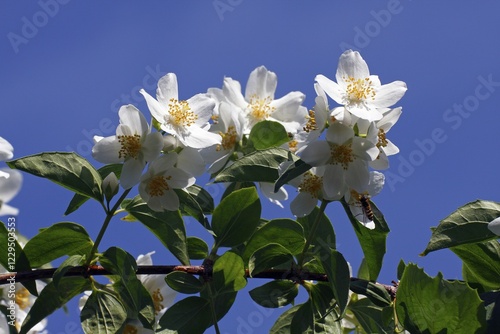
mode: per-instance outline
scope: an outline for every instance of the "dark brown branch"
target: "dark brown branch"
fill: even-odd
[[[137,275],[165,275],[175,271],[179,271],[201,276],[206,277],[212,274],[210,269],[206,270],[203,265],[198,266],[166,265],[150,265],[146,266],[138,266]],[[299,283],[304,280],[321,281],[325,282],[329,280],[325,274],[304,272],[299,271],[287,270],[270,269],[252,276],[252,278],[285,279],[291,280]],[[10,284],[14,281],[19,282],[41,279],[47,279],[52,277],[57,268],[52,268],[48,269],[37,269],[30,271],[0,274],[0,285]],[[69,269],[64,276],[82,276],[87,277],[93,275],[108,275],[112,274],[101,266],[93,265],[88,267],[80,266]],[[379,283],[375,283],[385,288],[385,289],[394,299],[397,291],[397,283],[393,282],[393,286]],[[358,281],[363,280],[352,276],[351,281]],[[250,277],[248,270],[246,270],[246,277]]]

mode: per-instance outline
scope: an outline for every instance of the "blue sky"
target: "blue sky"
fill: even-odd
[[[93,161],[89,153],[93,134],[112,135],[118,122],[117,110],[122,104],[133,103],[147,115],[147,106],[138,91],[141,87],[154,94],[157,79],[168,71],[178,74],[180,98],[188,98],[211,87],[221,87],[224,76],[229,76],[245,84],[249,74],[257,66],[264,65],[278,75],[277,98],[296,89],[306,94],[305,105],[310,108],[314,105],[314,78],[318,73],[334,78],[339,56],[346,47],[358,50],[383,83],[401,80],[408,84],[408,92],[398,104],[403,107],[403,115],[390,133],[390,138],[402,151],[392,158],[385,189],[374,200],[383,212],[390,227],[386,258],[379,280],[387,283],[396,278],[396,266],[400,259],[417,263],[433,276],[441,270],[447,278],[461,278],[461,264],[450,251],[439,251],[422,258],[418,256],[428,242],[431,227],[463,204],[476,199],[498,200],[498,183],[500,103],[500,23],[498,19],[500,3],[483,1],[438,2],[418,0],[360,1],[251,1],[247,0],[122,2],[118,5],[110,2],[57,0],[42,0],[37,2],[4,2],[0,3],[1,107],[0,135],[12,143],[17,157],[48,151],[74,150]],[[17,219],[19,232],[31,238],[41,228],[60,221],[74,221],[83,225],[95,239],[103,218],[98,206],[89,203],[67,218],[62,216],[72,194],[48,181],[26,175],[21,193],[10,203],[21,210]],[[104,239],[102,249],[116,244],[136,256],[156,249],[155,264],[170,264],[176,261],[147,230],[138,224],[120,222],[114,220]],[[235,306],[221,323],[222,333],[261,333],[267,331],[282,310],[269,311],[252,304],[246,287],[239,295]],[[353,231],[339,204],[326,209],[337,233],[338,248],[356,270],[361,258],[361,252]],[[77,332],[70,328],[79,321],[76,303],[71,303],[67,315],[59,311],[49,318],[50,333]],[[264,201],[263,217],[290,217],[288,205],[282,210]],[[209,238],[194,221],[187,220],[188,234]],[[222,187],[209,186],[214,197],[221,195]],[[250,282],[250,288],[261,282]]]

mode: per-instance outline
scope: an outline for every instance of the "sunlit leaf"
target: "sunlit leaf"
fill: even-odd
[[[249,293],[252,299],[258,304],[264,307],[271,308],[277,308],[285,306],[293,302],[298,293],[299,289],[298,290],[299,285],[297,283],[287,280],[276,280],[267,283],[259,287],[252,289]]]
[[[466,204],[444,219],[440,223],[437,227],[433,229],[431,238],[425,250],[421,255],[426,255],[431,252],[441,249],[498,238],[495,234],[488,229],[488,223],[500,216],[500,204],[496,202],[478,200]]]
[[[245,276],[245,269],[243,261],[240,256],[232,252],[226,252],[216,260],[213,266],[213,282],[216,294],[222,294],[228,292],[235,292],[240,290],[246,286],[247,282]]]
[[[80,314],[83,331],[87,334],[112,334],[117,333],[123,329],[127,319],[127,313],[121,301],[112,293],[102,290],[94,290],[87,300]]]
[[[414,264],[407,264],[399,285],[396,298],[396,309],[399,320],[407,330],[413,333],[478,333],[486,328],[486,315],[484,306],[476,290],[472,289],[465,283],[457,281],[452,282],[444,280],[441,273],[432,278]]]
[[[257,123],[253,126],[249,135],[249,139],[257,150],[262,150],[274,147],[278,147],[283,144],[289,141],[290,139],[287,132],[284,127],[279,123],[274,121],[264,120]]]
[[[290,267],[293,260],[292,254],[285,248],[279,244],[275,243],[269,243],[269,244],[260,248],[253,253],[250,257],[248,267],[251,276],[255,275],[265,270],[281,265],[285,263],[290,263]]]
[[[174,290],[178,292],[186,294],[190,294],[199,293],[203,287],[203,283],[197,278],[191,274],[186,273],[178,271],[174,271],[166,275],[165,280],[168,285]]]
[[[208,255],[208,246],[205,241],[199,238],[195,237],[187,237],[187,241],[189,257],[191,259],[203,259],[207,257]]]
[[[192,296],[184,299],[178,302],[169,308],[161,318],[159,322],[159,330],[155,333],[166,334],[201,334],[212,324],[212,320],[209,301],[203,298]]]

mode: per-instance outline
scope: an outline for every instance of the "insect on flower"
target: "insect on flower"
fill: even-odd
[[[372,211],[369,199],[370,198],[364,195],[359,195],[359,201],[361,204],[362,209],[365,216],[371,221],[373,221],[374,217],[373,211]]]

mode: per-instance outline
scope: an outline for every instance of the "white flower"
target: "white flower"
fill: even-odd
[[[282,208],[284,208],[280,201],[284,201],[288,199],[288,194],[286,190],[282,187],[276,192],[274,192],[274,183],[263,182],[259,182],[258,184],[263,195],[268,198],[270,202]]]
[[[3,161],[11,159],[13,156],[13,146],[5,139],[1,137],[0,138],[0,161]]]
[[[488,229],[493,233],[499,236],[500,236],[500,216],[489,223],[488,224]]]
[[[380,152],[377,158],[369,163],[372,168],[380,170],[389,168],[388,156],[394,155],[399,152],[399,148],[388,139],[386,135],[399,118],[402,112],[400,107],[391,110],[384,114],[383,118],[372,125],[368,130],[367,138],[372,140],[379,149]]]
[[[178,159],[177,153],[173,152],[162,156],[153,161],[149,164],[147,172],[141,177],[139,187],[139,194],[152,210],[157,211],[169,210],[174,211],[179,209],[179,198],[173,189],[181,189],[190,186],[195,183],[195,178],[190,174],[174,166]]]
[[[327,94],[336,102],[345,106],[348,111],[357,117],[372,121],[380,120],[385,109],[391,106],[401,99],[407,89],[406,84],[401,81],[395,81],[388,84],[382,85],[378,77],[370,74],[367,64],[357,51],[347,50],[340,57],[336,75],[337,83],[322,75],[317,75],[315,79]]]
[[[208,173],[215,173],[221,170],[227,163],[229,159],[235,151],[236,147],[243,137],[243,128],[244,122],[243,115],[239,112],[229,103],[222,101],[219,105],[219,115],[217,123],[210,130],[216,132],[222,137],[221,143],[202,150],[201,152],[205,160],[209,164]]]
[[[0,216],[9,215],[17,215],[19,212],[19,210],[7,204],[8,202],[18,194],[22,185],[23,178],[21,173],[16,170],[12,170],[8,168],[2,168],[0,171]]]
[[[93,137],[96,142],[92,150],[93,157],[98,161],[104,163],[117,163],[124,162],[120,180],[121,186],[125,189],[129,189],[139,182],[139,179],[146,163],[153,160],[159,155],[163,145],[163,140],[160,133],[151,133],[151,129],[142,113],[134,105],[127,105],[121,107],[119,111],[120,123],[116,130],[116,135],[104,138],[100,137]]]
[[[323,178],[325,167],[321,166],[322,167],[314,167],[300,176],[289,182],[290,184],[298,189],[298,193],[294,200],[290,203],[290,206],[292,214],[298,217],[302,217],[310,214],[317,204],[318,200],[330,200],[328,201],[339,200],[343,196],[345,189],[338,189],[334,196],[327,196],[325,185]]]
[[[378,194],[382,189],[384,185],[385,179],[385,175],[379,172],[373,171],[370,174],[370,179],[365,191],[361,192],[352,189],[346,193],[345,198],[346,201],[349,205],[351,212],[356,219],[367,228],[371,229],[375,229],[375,224],[373,221],[373,214],[369,205],[369,199],[374,196]]]
[[[353,129],[335,121],[328,129],[326,133],[326,141],[316,141],[308,145],[302,153],[301,157],[303,161],[315,167],[322,166],[326,166],[323,178],[323,182],[329,186],[325,188],[326,197],[334,197],[342,189],[344,189],[346,185],[360,192],[364,191],[369,182],[368,161],[375,159],[378,155],[379,151],[375,145],[365,138],[355,137]]]
[[[160,124],[161,129],[175,136],[186,146],[194,148],[204,148],[221,142],[220,136],[207,131],[208,123],[213,113],[215,105],[215,101],[206,94],[198,94],[187,100],[179,100],[177,79],[175,73],[169,73],[159,80],[155,99],[141,88],[140,92],[145,98],[149,109],[152,115]]]
[[[307,113],[307,109],[300,107],[305,98],[304,94],[297,91],[291,92],[279,99],[274,98],[277,85],[277,77],[275,73],[267,70],[264,66],[260,66],[251,72],[246,87],[245,96],[242,95],[240,82],[227,77],[224,80],[222,91],[215,89],[210,89],[209,93],[215,98],[221,99],[232,104],[242,112],[245,118],[244,134],[249,134],[253,126],[257,123],[263,120],[269,120],[281,123],[285,128],[287,132],[294,134],[304,126]]]

